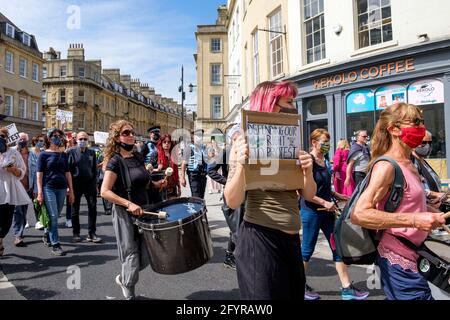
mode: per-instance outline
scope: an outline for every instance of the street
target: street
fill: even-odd
[[[17,248],[13,246],[11,232],[5,240],[5,256],[0,259],[0,267],[6,278],[0,272],[0,300],[117,300],[122,299],[121,290],[113,280],[120,270],[114,233],[110,216],[104,215],[100,197],[98,203],[98,227],[97,234],[105,241],[100,244],[94,244],[84,241],[78,244],[71,243],[72,230],[65,227],[65,208],[60,219],[60,234],[62,246],[67,253],[65,257],[52,256],[49,249],[42,244],[42,232],[34,229],[34,217],[28,216],[31,227],[25,231],[27,247]],[[136,291],[140,299],[185,300],[236,300],[240,298],[235,271],[224,267],[223,262],[228,239],[228,230],[221,209],[220,194],[206,194],[209,224],[213,238],[214,256],[207,264],[191,272],[179,275],[162,275],[154,273],[150,267],[141,272]],[[308,275],[308,283],[318,291],[324,300],[333,299],[340,299],[340,284],[331,259],[331,255],[326,242],[321,235]],[[350,267],[350,274],[357,287],[367,289],[366,282],[374,277],[364,267]],[[82,238],[87,235],[87,206],[83,201],[81,211]],[[370,299],[384,299],[380,290],[371,290]],[[74,278],[74,269],[80,271],[80,284],[79,289]],[[182,195],[190,195],[185,188]]]

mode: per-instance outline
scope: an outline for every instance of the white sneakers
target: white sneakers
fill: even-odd
[[[135,294],[134,287],[133,288],[129,288],[125,286],[121,283],[121,276],[119,275],[117,275],[115,279],[116,284],[117,284],[121,287],[123,295],[126,300],[131,300],[135,298]]]
[[[72,220],[70,219],[68,219],[65,224],[66,227],[68,228],[72,228]]]
[[[43,230],[44,228],[44,227],[40,221],[38,221],[37,223],[36,221],[35,228],[37,230]]]

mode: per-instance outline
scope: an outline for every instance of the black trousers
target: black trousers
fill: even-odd
[[[80,235],[80,203],[82,197],[84,194],[87,202],[88,210],[88,230],[89,234],[95,234],[96,230],[97,210],[97,197],[96,184],[95,180],[91,180],[93,181],[80,183],[74,182],[73,186],[75,195],[75,199],[74,203],[72,207],[72,217],[73,235]]]
[[[15,205],[4,204],[0,206],[0,238],[5,238],[9,231],[11,227],[14,213]]]
[[[199,198],[204,199],[207,181],[207,178],[206,174],[188,172],[188,175],[189,181],[192,197],[195,197]]]
[[[107,200],[103,198],[102,197],[102,201],[104,209],[104,213],[107,214],[111,214],[112,212],[112,210],[113,204]],[[103,182],[103,180],[99,180],[98,183],[98,190],[101,190],[101,186]]]
[[[353,171],[353,178],[355,182],[355,187],[359,185],[359,183],[361,183],[364,179],[366,177],[366,173],[364,172],[355,171],[354,173]]]
[[[235,255],[236,259],[237,275],[241,298],[245,300],[304,300],[305,281],[306,282],[304,269],[301,252],[300,234],[293,235],[287,234],[281,231],[246,222],[245,220],[241,225]]]

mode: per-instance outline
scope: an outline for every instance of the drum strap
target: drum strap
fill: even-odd
[[[439,268],[443,267],[448,270],[449,266],[440,259],[437,257],[429,253],[424,246],[420,247],[418,247],[413,243],[404,237],[396,236],[396,238],[406,246],[411,249],[417,252],[421,257],[425,258]]]

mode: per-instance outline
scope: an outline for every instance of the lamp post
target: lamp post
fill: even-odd
[[[184,91],[184,66],[182,66],[181,71],[181,85],[178,90],[181,94],[181,99],[182,117],[182,125],[181,127],[183,131],[184,129],[184,103],[186,96],[185,92]]]

